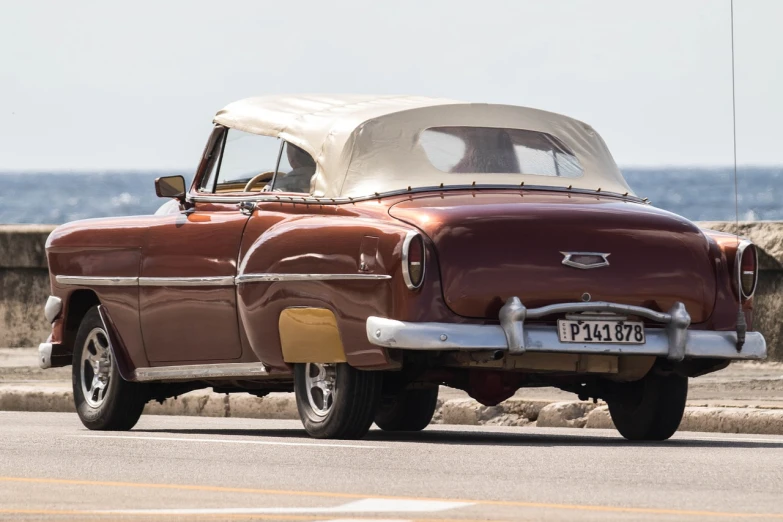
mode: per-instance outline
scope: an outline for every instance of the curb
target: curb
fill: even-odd
[[[438,408],[433,419],[433,424],[522,426],[614,429],[607,405],[578,401],[558,402],[517,399],[512,398],[496,406],[484,406],[471,399],[452,399],[438,402]],[[145,407],[144,414],[153,415],[227,417],[266,419],[299,419],[294,396],[290,393],[272,393],[264,397],[257,397],[247,394],[227,394],[206,393],[197,391],[175,398],[168,399],[162,403],[152,402]],[[783,435],[783,409],[713,407],[687,406],[679,431]],[[74,412],[72,392],[62,388],[44,388],[28,386],[15,386],[0,390],[0,411],[57,412]]]
[[[196,391],[185,394],[176,398],[170,398],[161,403],[152,401],[146,405],[143,414],[150,415],[230,417],[269,419],[299,419],[293,394],[285,393],[272,393],[264,397],[258,397],[248,394],[224,394],[208,393]],[[57,412],[75,413],[72,391],[62,388],[37,389],[31,386],[18,386],[5,389],[0,388],[0,411]]]

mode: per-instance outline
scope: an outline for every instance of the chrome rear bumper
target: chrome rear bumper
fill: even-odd
[[[516,354],[538,352],[619,355],[652,355],[677,360],[685,358],[716,358],[754,360],[765,360],[767,352],[765,338],[759,332],[748,332],[742,349],[738,351],[736,331],[689,330],[690,318],[682,304],[677,302],[667,314],[644,308],[605,302],[556,304],[536,309],[526,309],[517,298],[510,298],[500,312],[500,325],[482,325],[426,322],[422,323],[406,322],[372,316],[366,320],[367,337],[372,344],[389,348],[432,351],[445,350],[498,350]],[[557,313],[576,313],[581,312],[613,312],[641,316],[661,323],[663,328],[646,328],[646,342],[641,345],[598,343],[565,343],[560,341],[555,326],[525,325],[525,318],[538,318]]]

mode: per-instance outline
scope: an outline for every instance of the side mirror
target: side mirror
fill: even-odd
[[[155,181],[156,196],[163,198],[174,198],[184,202],[186,189],[185,188],[185,181],[183,177],[179,175],[175,176],[169,176],[157,178]]]

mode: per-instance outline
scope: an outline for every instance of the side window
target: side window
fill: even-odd
[[[316,169],[316,164],[313,158],[301,148],[286,142],[285,141],[283,148],[277,173],[272,190],[284,192],[307,193],[311,193],[311,181]]]
[[[271,181],[274,174],[280,150],[281,141],[277,138],[247,133],[234,129],[228,129],[220,145],[222,150],[217,160],[212,165],[210,174],[204,177],[199,189],[200,192],[220,193],[225,192],[239,192],[244,190],[249,181],[255,179],[250,191],[261,191]]]

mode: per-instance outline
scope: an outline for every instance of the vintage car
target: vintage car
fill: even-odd
[[[155,180],[157,196],[173,199],[154,215],[84,220],[59,226],[46,241],[52,293],[44,309],[53,333],[39,348],[42,368],[72,364],[74,400],[83,425],[96,430],[128,430],[135,425],[145,404],[209,386],[218,393],[294,391],[301,420],[311,437],[359,438],[375,423],[383,430],[423,430],[432,419],[441,384],[461,389],[485,405],[496,405],[523,387],[553,386],[589,398],[605,400],[618,431],[629,440],[664,440],[676,431],[683,415],[689,378],[722,369],[732,360],[765,358],[765,338],[750,329],[758,255],[750,241],[700,228],[680,216],[655,208],[632,192],[600,137],[590,126],[565,116],[528,108],[408,96],[297,95],[257,97],[236,102],[219,111],[190,188],[179,175]]]

